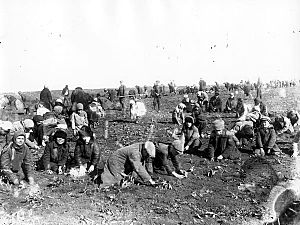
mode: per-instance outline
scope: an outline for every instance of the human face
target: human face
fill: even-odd
[[[187,127],[190,127],[188,128],[192,127],[192,123],[191,122],[188,122],[186,123]]]
[[[57,144],[61,145],[64,144],[65,140],[64,138],[58,138],[60,137],[56,138],[56,140]]]
[[[216,130],[217,135],[221,135],[222,134],[222,130]]]
[[[18,136],[15,141],[15,144],[19,146],[22,146],[23,145],[25,141],[25,137],[21,135],[22,136]]]
[[[83,137],[83,139],[87,145],[90,141],[91,137],[87,136]]]
[[[267,121],[263,121],[263,127],[265,128],[269,127],[270,123]]]

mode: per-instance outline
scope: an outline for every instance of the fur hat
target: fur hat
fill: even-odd
[[[0,127],[5,131],[12,130],[13,128],[13,124],[9,121],[1,121],[0,123]]]
[[[150,156],[150,157],[154,158],[156,154],[155,146],[153,142],[147,141],[145,143],[145,148],[147,152]]]
[[[81,110],[79,109],[83,110],[83,104],[81,103],[77,103],[76,108],[78,109],[76,110]]]
[[[15,131],[13,137],[13,141],[16,142],[14,141],[18,138],[17,137],[21,136],[25,136],[23,137],[26,138],[26,136],[23,130],[19,130]]]
[[[188,116],[186,117],[185,118],[185,123],[189,122],[190,123],[194,124],[194,119],[192,118],[194,117]]]
[[[35,115],[33,118],[33,120],[35,123],[42,122],[44,120],[43,117],[44,116],[39,115]]]
[[[218,120],[214,120],[212,124],[213,125],[213,129],[216,130],[223,130],[225,128],[225,124],[223,120],[221,119],[216,119]]]
[[[62,138],[66,140],[67,138],[67,133],[65,131],[61,130],[57,130],[54,135],[54,137],[53,135],[54,139],[58,138]]]
[[[29,119],[25,119],[23,122],[25,128],[33,128],[34,127],[34,123],[33,120]]]

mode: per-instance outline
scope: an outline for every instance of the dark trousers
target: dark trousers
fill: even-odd
[[[154,97],[153,102],[154,111],[156,108],[157,105],[157,110],[160,110],[160,98],[158,97]]]

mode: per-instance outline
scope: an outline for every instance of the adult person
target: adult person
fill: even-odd
[[[66,163],[68,158],[69,152],[69,145],[67,142],[67,134],[65,131],[61,130],[57,130],[53,136],[53,140],[47,143],[42,159],[44,167],[48,174],[52,174],[54,172],[61,174],[65,171],[66,167]]]
[[[161,104],[160,106],[161,90],[159,86],[160,82],[160,81],[157,80],[154,85],[153,88],[153,107],[155,111],[157,106],[157,110],[159,113],[160,109]]]
[[[101,183],[100,187],[105,187],[116,184],[119,185],[122,179],[124,174],[128,174],[131,172],[135,172],[144,182],[149,184],[154,185],[155,183],[149,174],[146,169],[147,165],[151,163],[152,165],[151,158],[155,158],[155,147],[152,142],[146,141],[148,142],[143,142],[135,143],[131,145],[121,148],[113,152],[109,157],[106,164],[105,163],[104,171],[101,175],[102,185]]]
[[[124,81],[120,81],[120,85],[118,90],[118,94],[117,94],[119,98],[119,102],[120,102],[123,114],[126,112],[125,97],[125,92],[126,88],[123,82]]]
[[[86,126],[83,126],[79,131],[79,137],[76,143],[74,155],[77,167],[78,165],[81,171],[90,173],[97,169],[99,169],[101,161],[100,160],[100,149],[95,138],[93,133],[90,127]]]
[[[44,121],[43,116],[39,115],[35,115],[33,118],[34,125],[33,130],[33,136],[35,140],[36,141],[38,146],[42,146],[46,143],[43,142],[44,132],[43,119]]]
[[[40,93],[40,102],[42,102],[42,103],[45,107],[51,111],[52,109],[52,97],[51,93],[49,89],[45,84],[44,87],[42,91]]]
[[[71,126],[74,135],[77,135],[79,130],[84,126],[88,126],[88,119],[87,114],[83,109],[83,104],[81,103],[77,103],[76,108],[76,112],[73,112],[71,116]]]
[[[34,180],[32,170],[33,172],[32,163],[32,158],[30,149],[26,146],[25,141],[25,133],[21,130],[17,130],[14,134],[12,141],[4,148],[1,154],[0,168],[3,174],[11,183],[18,186],[23,178],[27,179],[30,185],[34,184]],[[23,174],[20,174],[22,170]]]
[[[230,95],[227,100],[225,104],[225,107],[224,112],[226,113],[230,113],[235,112],[235,106],[236,108],[235,102],[234,93],[230,93]]]
[[[266,154],[276,154],[276,155],[280,153],[280,150],[276,143],[276,133],[274,128],[271,124],[271,120],[270,118],[266,116],[262,116],[260,120],[261,120],[261,127],[258,131],[256,137],[256,147],[255,154],[263,156]]]
[[[225,128],[225,124],[223,120],[222,119],[218,119],[214,121],[213,122],[213,130],[210,137],[208,147],[208,152],[210,160],[213,161],[216,159],[220,160],[223,159],[240,159],[241,156],[240,153],[236,147],[235,142],[233,138],[233,134],[226,129]]]
[[[219,96],[219,92],[215,92],[214,96],[211,97],[209,101],[209,112],[222,112],[222,101]]]
[[[205,91],[206,87],[206,83],[203,78],[200,78],[199,85],[199,91]]]
[[[61,95],[62,93],[63,100],[63,104],[64,106],[68,106],[70,105],[69,100],[69,95],[70,93],[68,85],[66,85],[63,89]]]

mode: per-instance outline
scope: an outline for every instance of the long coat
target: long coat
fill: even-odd
[[[155,145],[156,155],[153,161],[153,163],[155,167],[161,167],[159,168],[165,169],[168,174],[168,175],[172,175],[172,170],[169,164],[168,159],[170,159],[172,163],[174,168],[175,168],[175,172],[177,172],[181,173],[180,170],[180,166],[177,155],[179,155],[172,151],[171,152],[170,145],[162,143],[154,143]]]
[[[40,101],[44,103],[43,104],[47,109],[51,110],[52,102],[52,96],[50,90],[47,88],[45,88],[41,91],[40,96]]]
[[[98,162],[99,164],[100,156],[100,149],[98,145],[95,141],[91,141],[89,144],[85,144],[82,140],[79,139],[76,144],[75,148],[74,157],[77,165],[82,165],[86,163],[92,165],[97,166]]]
[[[225,158],[232,159],[236,159],[240,158],[240,153],[236,147],[234,142],[233,135],[230,135],[228,131],[225,128],[220,136],[214,130],[211,134],[209,141],[208,149],[209,153],[209,157],[212,158],[217,157],[221,155]]]
[[[56,166],[64,166],[66,163],[68,158],[69,150],[69,146],[68,144],[64,145],[58,145],[55,141],[51,141],[46,145],[45,150],[43,157],[43,162],[45,170],[46,169],[50,169],[50,163],[54,163],[58,165]]]
[[[145,167],[145,163],[149,162],[147,157],[142,156],[142,150],[144,147],[144,143],[136,143],[131,145],[121,148],[117,150],[109,157],[105,166],[104,171],[101,176],[101,179],[103,183],[103,186],[108,186],[114,184],[120,184],[122,177],[122,173],[127,174],[134,171],[144,181],[148,181],[152,178],[148,173]]]
[[[0,167],[3,171],[4,175],[7,176],[10,181],[12,181],[18,178],[18,174],[21,169],[22,169],[24,174],[27,178],[32,176],[32,158],[30,149],[24,144],[21,147],[17,146],[12,142],[4,148],[2,153],[1,154],[1,160]]]
[[[274,128],[271,124],[271,126],[267,128],[260,128],[257,133],[256,140],[256,147],[259,148],[263,148],[264,150],[269,149],[273,150],[274,151],[279,151],[279,149],[276,143],[276,133]]]

